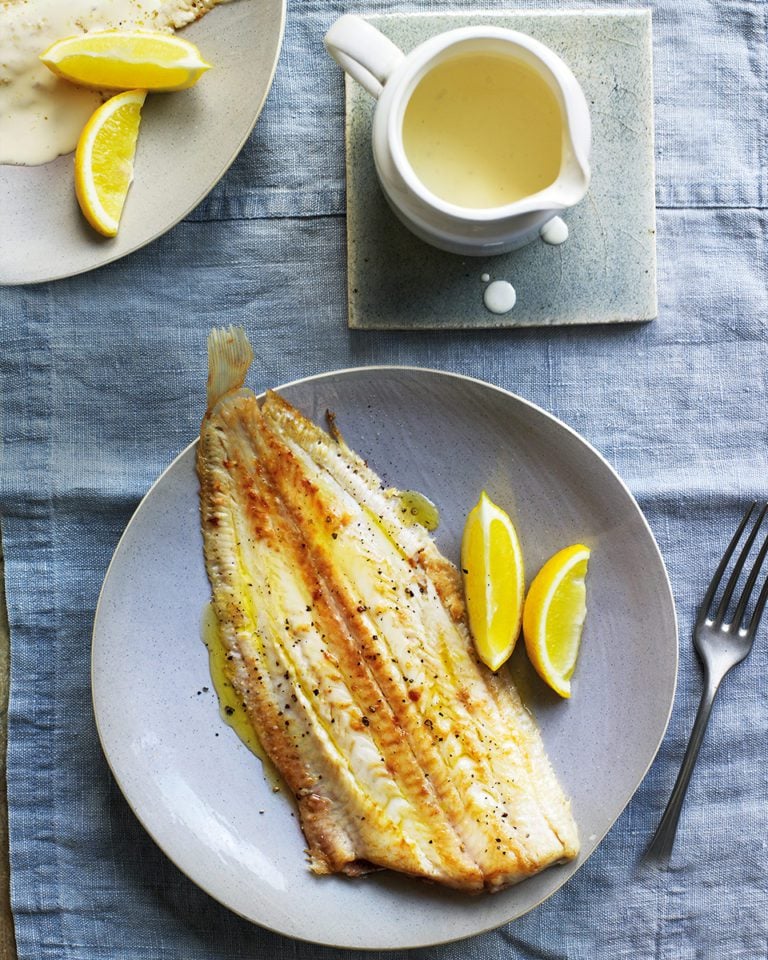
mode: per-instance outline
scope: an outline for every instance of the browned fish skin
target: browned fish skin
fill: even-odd
[[[579,852],[575,826],[534,724],[510,684],[493,676],[477,662],[466,628],[458,574],[423,531],[405,527],[377,477],[339,439],[331,439],[276,395],[269,395],[262,411],[252,392],[240,389],[251,357],[243,331],[214,331],[209,344],[209,408],[202,426],[198,458],[205,557],[231,676],[264,747],[296,797],[313,871],[356,874],[384,866],[471,892],[501,888]]]

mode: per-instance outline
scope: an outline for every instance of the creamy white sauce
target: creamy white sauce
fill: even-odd
[[[489,284],[484,291],[484,303],[487,309],[492,312],[498,314],[508,313],[514,307],[517,298],[515,288],[507,281],[496,280]]]
[[[55,77],[38,58],[56,40],[86,32],[114,28],[140,28],[169,31],[190,23],[220,0],[89,0],[0,0],[0,163],[37,165],[48,162],[74,149],[83,126],[94,110],[106,98],[97,92],[78,87]]]
[[[480,278],[482,282],[486,283],[490,281],[490,275],[487,273],[483,273]]]
[[[559,245],[565,242],[569,236],[569,229],[567,225],[561,218],[556,216],[551,219],[541,228],[540,235],[545,242],[551,245]]]

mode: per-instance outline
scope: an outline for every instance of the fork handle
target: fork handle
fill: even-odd
[[[714,680],[708,675],[690,738],[681,767],[665,811],[647,851],[647,856],[668,864],[671,856],[684,799],[700,749],[721,679]]]

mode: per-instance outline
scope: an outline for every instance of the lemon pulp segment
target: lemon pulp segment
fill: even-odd
[[[75,189],[82,212],[94,229],[106,236],[116,236],[125,201],[133,178],[133,166],[142,108],[147,92],[143,90],[133,90],[116,95],[96,110],[82,132],[75,155]]]
[[[210,65],[203,60],[197,47],[188,41],[173,34],[141,31],[102,31],[62,39],[53,44],[40,57],[43,63],[57,75],[76,84],[97,89],[130,89],[137,88],[159,91],[172,91],[185,89],[194,85]]]
[[[520,631],[525,581],[522,552],[516,532],[509,516],[491,500],[484,490],[477,504],[467,517],[462,543],[461,561],[469,623],[479,657],[491,670],[498,670],[512,653]]]
[[[561,696],[568,698],[571,694],[571,678],[575,669],[586,613],[586,579],[590,550],[582,544],[576,544],[558,552],[547,561],[532,582],[525,603],[523,615],[523,630],[527,652],[535,668],[544,681]]]

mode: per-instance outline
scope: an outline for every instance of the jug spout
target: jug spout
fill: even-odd
[[[589,188],[591,177],[590,161],[591,137],[591,120],[586,98],[577,80],[567,65],[547,52],[540,54],[541,66],[559,102],[562,116],[561,162],[558,175],[554,182],[536,194],[520,202],[520,212],[560,212],[573,206],[583,199]]]
[[[513,212],[517,214],[530,213],[561,212],[575,205],[583,199],[589,189],[591,174],[587,151],[586,153],[566,137],[564,137],[561,166],[558,176],[552,184],[535,194],[516,203]]]
[[[586,194],[590,184],[591,174],[589,160],[591,145],[591,120],[585,96],[570,70],[564,64],[557,77],[563,115],[562,155],[560,172],[554,183],[540,194],[540,199],[546,204],[554,204],[559,208],[568,208],[579,202]]]
[[[562,209],[572,207],[586,195],[590,183],[591,175],[588,159],[579,157],[572,144],[563,143],[563,157],[559,175],[555,182],[539,195],[543,205],[553,204]]]

